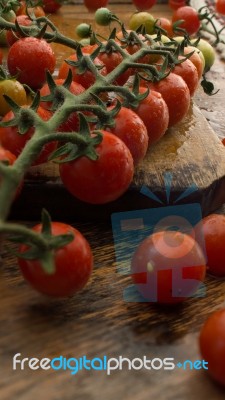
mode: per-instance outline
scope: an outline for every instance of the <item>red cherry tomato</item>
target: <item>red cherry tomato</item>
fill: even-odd
[[[220,309],[222,310],[215,311],[207,320],[203,326],[200,333],[200,339],[199,337],[201,355],[206,362],[208,362],[208,371],[211,377],[220,384],[225,385],[225,373],[224,375],[225,367],[225,309]]]
[[[70,68],[73,76],[73,80],[79,83],[86,89],[93,85],[95,81],[95,77],[93,73],[89,70],[86,70],[83,74],[79,74],[76,67],[75,66],[71,66],[64,61],[59,69],[58,79],[65,79],[68,74]],[[95,64],[103,67],[100,71],[100,72],[104,77],[107,73],[107,69],[104,66],[104,65],[97,56],[94,61]],[[71,54],[73,55],[69,56],[68,60],[73,61],[77,61],[77,55],[75,54]],[[88,55],[89,53],[84,49],[82,49],[84,55]]]
[[[173,37],[174,33],[173,34],[172,23],[169,19],[163,17],[159,17],[156,23],[156,25],[158,25],[159,26],[167,32],[167,36],[172,37]]]
[[[109,74],[112,71],[123,61],[123,56],[117,51],[111,50],[108,52],[104,51],[99,53],[98,57],[100,61],[104,64]],[[130,76],[131,74],[131,69],[128,69],[118,77],[115,81],[120,86],[124,85]]]
[[[42,6],[45,13],[56,13],[62,6],[62,1],[60,0],[42,0]]]
[[[33,12],[36,18],[40,17],[45,16],[45,13],[42,7],[40,6],[36,6],[34,7],[28,7],[28,11],[30,15],[31,15]],[[26,1],[22,1],[20,0],[21,5],[20,6],[16,13],[17,16],[22,15],[26,15],[27,13],[27,6]]]
[[[10,151],[17,156],[20,154],[27,142],[34,133],[34,127],[30,128],[27,133],[22,135],[18,133],[18,126],[10,126],[6,127],[0,127],[0,142],[2,146],[6,149]],[[35,162],[35,166],[36,165],[43,163],[47,161],[49,155],[55,150],[56,146],[56,142],[51,142],[46,144]],[[45,122],[50,118],[52,114],[48,111],[39,106],[37,113]],[[9,111],[3,118],[2,121],[9,121],[13,119],[14,115],[13,111]]]
[[[66,132],[77,131],[79,128],[79,120],[78,116],[76,112],[70,114],[66,121],[59,125],[58,131],[62,131]],[[84,90],[83,86],[76,82],[72,81],[69,89],[71,93],[75,94],[73,95],[78,95],[84,92]],[[48,85],[47,83],[41,88],[40,93],[41,97],[47,96],[50,94],[50,90]],[[47,110],[51,110],[52,103],[51,102],[47,102],[41,101],[40,104],[41,107]],[[64,79],[55,79],[56,86],[60,86],[64,84]]]
[[[151,8],[155,5],[156,1],[157,0],[132,0],[133,3],[136,7],[138,11],[142,11],[147,10]]]
[[[118,113],[115,118],[115,126],[106,129],[121,139],[126,145],[130,151],[134,161],[135,165],[139,163],[145,156],[148,148],[148,135],[146,127],[144,123],[140,117],[132,110],[125,107],[122,107]]]
[[[0,64],[2,64],[3,58],[3,53],[1,49],[0,50]]]
[[[174,73],[182,77],[186,84],[187,84],[190,94],[191,98],[193,96],[195,92],[198,87],[198,80],[199,82],[198,74],[197,70],[194,64],[188,59],[186,59],[186,60],[179,64],[177,64],[173,70],[173,74]]]
[[[145,299],[150,302],[155,301],[162,304],[172,304],[181,302],[194,295],[204,279],[206,270],[204,257],[199,245],[192,237],[180,232],[166,231],[162,231],[154,233],[143,241],[138,247],[133,256],[131,266],[131,271],[133,280],[136,285],[138,290]]]
[[[10,48],[8,54],[7,61],[8,67],[10,74],[17,77],[18,81],[27,85],[34,89],[38,89],[45,83],[46,79],[46,70],[53,74],[56,62],[56,58],[54,53],[49,43],[47,43],[44,39],[40,39],[33,37],[26,37],[20,39],[13,44]]]
[[[169,119],[169,113],[167,105],[162,96],[159,92],[150,89],[150,92],[146,98],[140,102],[138,107],[134,110],[143,121],[147,129],[148,134],[149,138],[149,146],[160,139],[165,133],[168,127]],[[140,87],[138,92],[142,93],[146,92],[146,88]]]
[[[203,73],[204,67],[203,58],[202,58],[201,57],[198,49],[192,46],[188,46],[184,48],[184,55],[189,54],[194,51],[195,51],[188,59],[193,63],[197,70],[198,75],[198,79],[201,79]],[[203,54],[202,56],[203,57]]]
[[[179,28],[185,29],[189,35],[192,35],[196,33],[199,29],[201,24],[199,18],[198,13],[193,7],[187,6],[183,6],[185,7],[181,7],[176,10],[175,11],[172,17],[172,21],[173,23],[179,20],[183,20],[183,21],[179,26]]]
[[[187,85],[181,77],[171,72],[168,76],[157,83],[150,83],[149,85],[152,90],[157,91],[161,94],[167,105],[169,110],[169,126],[173,126],[182,120],[186,115],[189,109],[190,103],[190,93]]]
[[[11,30],[8,30],[6,33],[6,37],[8,45],[11,46],[18,40],[20,36],[19,32],[15,32]],[[18,25],[23,26],[29,26],[32,24],[32,20],[26,15],[19,15],[16,19]]]
[[[216,10],[219,13],[223,15],[225,15],[225,0],[217,0],[215,4]]]
[[[62,181],[65,186],[74,196],[83,201],[93,204],[103,204],[115,200],[123,194],[128,188],[133,178],[133,172],[134,172],[132,155],[126,145],[116,136],[106,131],[102,131],[103,139],[96,149],[99,157],[95,162],[86,157],[82,157],[70,162],[60,164],[60,174]]]
[[[16,156],[9,151],[0,146],[0,161],[2,161],[6,162],[10,165],[13,165],[16,160]],[[17,189],[16,192],[15,197],[17,197],[20,193],[22,186],[22,182]],[[0,189],[1,187],[1,177],[0,179]]]
[[[17,259],[22,273],[25,279],[38,291],[49,296],[60,297],[66,297],[71,296],[84,287],[90,277],[93,266],[93,256],[89,244],[82,234],[76,229],[69,225],[57,222],[52,222],[52,234],[55,236],[64,234],[73,233],[74,237],[73,241],[63,247],[54,251],[55,271],[53,274],[47,274],[42,267],[39,260],[28,260],[21,258]],[[36,232],[41,232],[42,225],[39,224],[32,228]],[[21,254],[27,250],[27,246],[23,245],[20,248]]]
[[[108,1],[110,0],[84,0],[84,4],[88,9],[91,12],[93,12],[97,10],[98,8],[105,7],[108,5]]]
[[[213,214],[203,218],[203,230],[205,241],[207,260],[208,271],[212,274],[218,276],[225,276],[225,254],[224,250],[225,236],[225,215]]]

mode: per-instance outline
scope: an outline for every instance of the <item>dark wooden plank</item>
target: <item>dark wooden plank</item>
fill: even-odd
[[[176,361],[193,360],[200,358],[198,347],[198,332],[207,315],[224,302],[225,281],[208,278],[206,284],[206,298],[189,300],[184,305],[170,309],[158,307],[142,303],[125,303],[122,296],[123,289],[130,284],[130,278],[119,275],[116,271],[112,234],[110,226],[102,223],[95,224],[75,224],[85,235],[90,242],[94,252],[95,266],[91,282],[82,292],[70,299],[54,301],[39,295],[26,285],[19,273],[15,258],[3,251],[4,265],[1,269],[0,290],[1,295],[0,310],[0,347],[1,369],[0,394],[2,400],[27,400],[41,398],[52,400],[99,400],[110,399],[148,400],[154,398],[161,400],[203,400],[207,399],[224,400],[224,391],[212,383],[203,371],[148,371],[144,370],[136,371],[113,371],[111,377],[100,371],[82,371],[73,377],[68,371],[48,371],[12,370],[12,356],[18,352],[24,357],[52,358],[62,355],[66,357],[80,357],[84,355],[91,358],[106,355],[111,358],[121,356],[133,358],[146,356],[150,359],[156,357],[174,357]]]

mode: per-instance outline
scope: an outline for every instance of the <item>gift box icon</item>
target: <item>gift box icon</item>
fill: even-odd
[[[172,174],[166,174],[164,178],[167,204],[164,204],[160,199],[156,198],[155,194],[146,187],[141,188],[141,193],[152,198],[160,203],[160,207],[123,212],[114,213],[111,217],[113,235],[116,260],[116,272],[121,275],[131,275],[131,260],[137,248],[142,241],[154,233],[160,231],[175,231],[191,235],[200,246],[206,259],[203,231],[201,226],[202,214],[200,203],[179,204],[180,200],[199,189],[193,185],[183,192],[181,196],[170,204],[170,197],[172,182]],[[150,301],[144,299],[139,293],[135,285],[131,285],[124,290],[123,296],[125,301],[134,302],[143,302]],[[177,276],[173,276],[173,281],[182,288],[182,293],[188,292],[189,286],[194,283],[187,279],[183,279],[181,274],[177,272]],[[157,301],[157,276],[155,276],[155,284],[152,288],[151,299],[152,302]],[[200,286],[194,296],[197,297],[205,297],[205,288],[204,284],[198,282]]]

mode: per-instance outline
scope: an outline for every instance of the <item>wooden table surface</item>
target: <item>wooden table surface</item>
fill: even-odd
[[[128,303],[123,300],[123,290],[130,282],[130,278],[116,273],[116,264],[111,225],[104,223],[77,223],[73,221],[74,225],[81,230],[90,242],[95,258],[95,267],[91,281],[83,291],[71,299],[59,300],[50,300],[34,292],[24,281],[19,273],[15,258],[9,255],[5,243],[3,243],[3,265],[0,271],[0,400],[34,400],[38,399],[55,400],[94,400],[113,399],[145,400],[154,398],[160,400],[224,400],[224,390],[215,385],[203,371],[177,369],[173,371],[149,371],[143,369],[139,371],[113,371],[109,377],[104,371],[82,371],[73,377],[68,371],[39,370],[33,371],[28,369],[12,371],[12,359],[15,353],[21,353],[21,357],[53,358],[59,356],[79,358],[84,355],[90,358],[107,356],[137,358],[171,357],[178,361],[199,359],[198,340],[199,329],[206,318],[212,311],[224,305],[225,281],[208,277],[206,281],[206,297],[199,299],[191,299],[184,304],[174,309],[163,308],[143,303]],[[224,123],[221,104],[225,94],[221,73],[224,67],[218,60],[211,74],[215,77],[221,90],[217,97],[209,98],[202,94],[197,96],[196,101],[203,110],[220,136],[224,136]],[[60,24],[65,33],[74,20],[92,20],[93,16],[87,13],[82,6],[69,6],[64,8],[58,16],[53,18]],[[114,5],[110,8],[118,13],[125,21],[134,9],[130,6]],[[167,6],[156,6],[153,14],[169,16],[170,12]]]

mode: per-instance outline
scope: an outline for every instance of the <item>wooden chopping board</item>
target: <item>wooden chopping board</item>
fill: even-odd
[[[225,149],[199,109],[194,105],[192,105],[184,121],[169,130],[163,138],[149,150],[146,157],[136,170],[133,182],[128,191],[119,199],[103,206],[87,204],[78,200],[68,193],[62,184],[58,174],[58,166],[53,164],[30,169],[22,194],[13,207],[12,214],[14,218],[18,216],[23,219],[38,219],[42,208],[46,207],[54,218],[83,220],[106,219],[114,212],[139,209],[159,206],[159,202],[140,193],[141,189],[148,188],[161,200],[165,200],[165,174],[172,174],[171,196],[170,201],[176,200],[185,190],[194,185],[196,189],[192,194],[180,201],[180,203],[200,203],[204,215],[208,214],[220,206],[225,202]],[[32,197],[32,210],[29,206]]]

